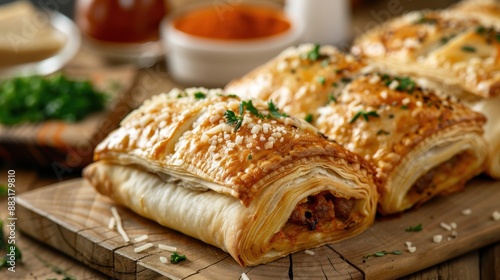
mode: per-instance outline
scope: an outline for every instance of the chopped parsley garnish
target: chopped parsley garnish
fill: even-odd
[[[173,252],[170,258],[171,263],[176,264],[180,262],[181,261],[187,260],[187,257],[184,255],[179,255],[177,252]]]
[[[195,100],[196,99],[198,100],[206,98],[206,94],[201,92],[198,92],[194,93]]]
[[[322,67],[326,67],[328,66],[330,62],[329,58],[324,59],[322,60],[321,65]]]
[[[326,81],[325,77],[321,76],[320,75],[317,79],[318,82],[322,85],[323,85],[327,82]]]
[[[472,46],[468,45],[465,45],[461,47],[461,50],[465,52],[473,53],[476,52],[476,48]]]
[[[237,98],[239,97],[235,94],[229,94],[225,96],[227,96],[228,97],[233,98]]]
[[[410,232],[418,232],[422,230],[423,228],[422,224],[418,224],[420,225],[412,226],[411,226],[405,229],[405,231]]]
[[[427,17],[423,15],[422,17],[414,22],[416,24],[436,24],[438,19],[434,18]]]
[[[0,123],[8,125],[14,125],[22,123],[36,123],[51,119],[56,119],[71,122],[79,121],[90,113],[103,110],[108,99],[108,95],[96,89],[92,83],[88,80],[84,81],[70,79],[61,74],[49,77],[34,76],[26,77],[17,77],[0,82]]]
[[[251,113],[256,116],[260,118],[264,118],[265,117],[261,114],[259,112],[254,106],[251,100],[247,101],[242,101],[240,104],[239,111],[240,115],[243,115],[245,109],[246,109]]]
[[[21,261],[22,259],[22,254],[19,248],[15,245],[10,245],[6,247],[14,247],[14,257],[16,261]],[[6,258],[5,256],[4,258]]]
[[[364,261],[365,260],[371,257],[381,257],[385,256],[389,254],[396,255],[402,255],[402,252],[398,250],[395,250],[390,252],[383,250],[384,251],[379,251],[372,254],[370,254],[363,256]]]
[[[307,114],[304,119],[309,123],[312,123],[313,121],[313,115],[311,114]]]
[[[411,94],[415,90],[416,86],[416,84],[413,80],[408,77],[392,77],[386,74],[385,74],[381,76],[382,80],[384,83],[384,85],[389,87],[396,80],[398,85],[395,89],[395,90],[400,91],[405,91]]]
[[[336,103],[337,101],[336,97],[332,94],[330,94],[329,97],[329,102],[333,102]]]
[[[236,132],[241,126],[243,121],[243,117],[242,116],[238,116],[231,110],[227,110],[224,114],[225,119],[226,117],[227,123],[227,124],[234,125],[235,125],[235,127],[234,131]]]
[[[485,37],[487,41],[487,43],[491,44],[493,40],[494,40],[500,43],[500,32],[496,32],[498,31],[494,28],[492,27],[487,28],[483,26],[479,26],[476,30],[476,34],[477,33]]]
[[[320,48],[320,44],[315,44],[312,50],[302,56],[303,59],[307,59],[311,61],[315,61],[319,59],[320,57],[320,52],[319,54]]]
[[[366,112],[362,110],[360,111],[354,115],[354,116],[349,122],[350,124],[356,121],[360,116],[364,118],[367,123],[369,120],[369,116],[376,117],[381,117],[374,111]]]
[[[381,128],[378,132],[377,130],[377,135],[389,135],[390,133],[389,132],[382,129]]]
[[[350,78],[344,77],[340,80],[344,83],[349,83],[353,80]]]
[[[335,88],[339,87],[338,86],[338,83],[334,82],[333,84],[332,82],[332,86]]]
[[[187,96],[187,93],[183,91],[179,93],[178,92],[177,98],[182,98]]]
[[[252,160],[253,157],[252,154],[249,154],[247,158],[248,160]]]
[[[227,119],[226,123],[231,125],[235,125],[234,133],[241,127],[243,120],[243,116],[246,109],[252,114],[262,119],[267,117],[268,118],[275,118],[288,117],[288,115],[279,111],[278,109],[272,101],[269,101],[268,104],[269,115],[266,116],[260,113],[257,108],[256,109],[251,100],[247,101],[242,101],[239,106],[239,116],[234,111],[230,110],[226,110],[223,116]]]
[[[400,108],[404,110],[406,110],[410,108],[406,105],[402,105]]]
[[[271,116],[275,118],[287,117],[289,116],[285,113],[279,112],[279,110],[275,105],[272,100],[268,102],[268,107],[270,115]]]
[[[443,36],[440,40],[441,44],[443,44],[443,45],[447,43],[453,38],[457,35],[453,34],[448,36]]]
[[[389,117],[391,119],[395,118],[394,117],[394,114],[389,114],[388,118]]]

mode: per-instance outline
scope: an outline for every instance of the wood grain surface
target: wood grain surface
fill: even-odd
[[[294,279],[388,279],[397,278],[434,265],[500,240],[500,222],[492,220],[491,213],[499,209],[500,183],[484,178],[471,181],[464,192],[436,199],[418,209],[407,212],[397,217],[378,219],[375,224],[361,235],[342,242],[313,249],[314,255],[298,252],[292,255],[267,264],[254,267],[241,267],[226,253],[219,249],[145,219],[122,207],[118,207],[126,231],[131,238],[148,234],[148,241],[127,244],[117,232],[107,228],[113,202],[97,193],[82,179],[71,180],[22,194],[18,198],[19,228],[25,233],[42,242],[111,277],[118,279],[217,279],[219,274],[231,279],[237,279],[244,272],[252,279],[289,279],[289,273],[293,273]],[[159,261],[160,256],[169,257],[170,253],[156,248],[159,243],[178,247],[179,253],[187,255],[188,261],[177,264],[164,264]],[[390,251],[399,250],[404,254],[364,259],[365,256],[382,250]],[[451,238],[452,232],[441,227],[440,222],[457,224],[457,237]],[[156,246],[140,253],[134,253],[134,248],[151,241]],[[405,228],[422,223],[424,229],[419,232],[406,232]],[[405,241],[411,241],[418,250],[412,254],[407,252]],[[443,236],[443,242],[433,243],[433,236],[438,234]],[[460,212],[469,207],[472,213],[466,216]]]

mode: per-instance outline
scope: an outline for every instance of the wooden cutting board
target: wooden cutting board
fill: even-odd
[[[219,249],[145,219],[122,207],[117,208],[123,221],[124,228],[131,239],[148,233],[148,240],[134,244],[126,244],[117,232],[107,228],[113,202],[99,194],[83,179],[67,181],[22,194],[17,197],[18,228],[34,238],[53,247],[87,265],[117,279],[238,279],[244,271],[251,279],[288,279],[292,272],[294,279],[387,279],[400,277],[439,263],[500,240],[500,221],[493,221],[492,212],[500,210],[500,183],[484,177],[471,181],[463,192],[435,199],[418,209],[395,216],[378,219],[373,226],[357,237],[339,243],[312,249],[314,256],[302,251],[270,263],[253,267],[242,268],[226,253]],[[187,256],[189,260],[176,264],[162,264],[158,257],[163,256],[169,258],[170,253],[157,249],[158,244],[176,246],[179,253]],[[383,250],[389,251],[400,250],[403,254],[363,259],[367,255]],[[452,233],[439,225],[443,222],[449,224],[456,223],[456,237],[452,239]],[[139,253],[134,253],[134,248],[151,241],[156,246]],[[405,228],[423,224],[423,230],[419,232],[406,232]],[[410,241],[418,249],[412,255],[406,248],[405,241]],[[433,243],[433,235],[442,235],[444,240],[439,243]],[[471,209],[471,215],[461,214],[464,209]]]

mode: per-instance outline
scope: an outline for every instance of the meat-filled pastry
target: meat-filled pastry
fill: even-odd
[[[226,88],[227,93],[234,92],[243,98],[255,98],[265,100],[271,100],[280,108],[286,112],[298,117],[304,117],[311,113],[334,97],[342,87],[346,83],[355,75],[359,74],[359,71],[364,65],[352,56],[344,54],[333,47],[307,44],[296,47],[291,47],[282,52],[279,56],[248,74],[244,78],[232,81]]]
[[[352,48],[353,54],[364,58],[368,63],[378,65],[382,70],[397,74],[409,74],[425,78],[433,87],[437,87],[464,100],[469,100],[500,95],[500,44],[498,30],[481,22],[474,16],[467,17],[452,9],[440,11],[422,11],[409,13],[388,22],[358,38]]]
[[[225,250],[241,265],[255,265],[271,261],[296,251],[342,240],[360,233],[373,223],[376,210],[377,194],[373,168],[367,161],[326,138],[304,120],[290,117],[279,111],[273,102],[244,101],[232,95],[200,89],[189,89],[155,96],[125,118],[118,129],[111,133],[95,150],[95,162],[84,170],[84,175],[97,190],[145,217]]]
[[[463,1],[447,10],[439,11],[416,12],[394,20],[358,39],[353,49],[355,53],[366,58],[388,72],[402,74],[413,74],[417,76],[422,84],[429,88],[453,94],[463,100],[474,109],[486,116],[488,120],[484,136],[488,143],[489,154],[486,172],[492,177],[500,179],[500,131],[496,123],[500,89],[500,3],[490,0],[478,0],[474,1]]]
[[[484,116],[457,102],[455,98],[443,99],[434,94],[418,88],[416,82],[409,78],[378,74],[354,74],[352,79],[345,79],[339,90],[332,92],[329,99],[320,106],[304,109],[303,114],[311,113],[309,120],[323,133],[351,151],[363,156],[375,166],[380,185],[379,211],[384,214],[389,214],[399,212],[426,201],[438,194],[450,193],[461,189],[467,180],[483,171],[486,155],[486,145],[482,135],[485,120]],[[280,64],[280,59],[294,60],[285,56],[279,56],[272,63],[258,69],[259,74],[252,73],[239,81],[239,88],[261,87],[262,80],[258,76],[279,76],[268,79],[279,83],[267,86],[283,91],[289,84],[278,84],[282,81],[287,81],[290,74],[286,71],[280,72],[274,70],[274,65]],[[300,47],[301,52],[296,52],[295,56],[298,60],[311,50],[312,46]],[[325,93],[311,91],[307,97],[320,100]],[[289,88],[292,95],[298,92],[298,87]],[[307,71],[296,70],[297,75],[307,75]],[[239,95],[244,95],[237,88],[233,88],[232,92]],[[312,68],[308,63],[300,67]],[[309,63],[322,64],[316,60]],[[258,98],[267,98],[257,95]]]
[[[349,150],[364,156],[375,166],[378,178],[381,182],[379,190],[379,211],[383,214],[396,213],[427,201],[438,194],[448,194],[462,189],[467,180],[483,171],[488,149],[482,135],[485,117],[451,98],[443,99],[432,93],[420,90],[412,80],[406,77],[396,77],[378,74],[370,74],[353,80],[343,91],[337,100],[318,110],[314,124],[326,135],[334,139]]]
[[[497,28],[500,28],[500,3],[495,0],[462,0],[448,9],[451,10],[453,16],[457,17],[472,18],[476,19],[483,25]]]

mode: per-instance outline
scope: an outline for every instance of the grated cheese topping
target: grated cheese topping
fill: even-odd
[[[122,224],[121,219],[117,211],[116,207],[112,206],[111,209],[112,214],[116,222],[116,227],[118,232],[122,237],[124,240],[124,241],[128,243],[130,240],[128,236],[123,228]]]

